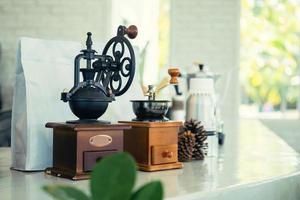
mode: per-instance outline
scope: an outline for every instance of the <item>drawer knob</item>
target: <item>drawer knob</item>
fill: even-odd
[[[163,152],[162,155],[164,158],[172,158],[173,156],[173,152],[167,150]]]

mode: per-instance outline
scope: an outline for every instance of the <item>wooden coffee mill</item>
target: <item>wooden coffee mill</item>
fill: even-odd
[[[68,178],[76,180],[89,178],[89,173],[97,162],[103,157],[123,150],[123,131],[131,128],[125,124],[111,124],[111,122],[96,120],[105,113],[109,103],[115,100],[115,96],[119,96],[125,93],[129,88],[132,82],[135,71],[135,55],[131,44],[125,35],[132,39],[137,36],[137,27],[133,25],[127,28],[124,26],[119,26],[117,36],[108,41],[101,55],[96,54],[96,51],[92,49],[92,44],[91,33],[87,33],[87,38],[86,43],[87,49],[82,50],[80,54],[76,56],[74,70],[74,87],[68,92],[61,93],[61,100],[68,102],[73,114],[77,116],[79,120],[68,121],[63,123],[47,123],[45,127],[53,128],[53,167],[46,169],[47,174]],[[86,60],[86,68],[80,68],[80,63],[81,59]],[[80,77],[80,71],[82,74],[82,81]]]
[[[133,128],[124,130],[124,150],[130,153],[135,159],[140,170],[145,171],[155,171],[182,168],[182,163],[178,162],[178,149],[177,145],[178,139],[178,131],[183,122],[171,121],[165,117],[169,107],[169,101],[163,100],[156,100],[154,95],[169,84],[178,84],[177,76],[179,75],[179,69],[173,68],[168,70],[168,71],[172,78],[164,81],[155,89],[153,85],[148,86],[148,90],[145,92],[145,96],[148,96],[148,100],[132,100],[133,108],[136,118],[131,121],[119,121],[123,123],[132,127]]]

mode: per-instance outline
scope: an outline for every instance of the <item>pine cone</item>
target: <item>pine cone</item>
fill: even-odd
[[[186,131],[191,131],[195,136],[195,144],[193,150],[193,159],[199,160],[203,160],[205,156],[207,153],[207,143],[206,141],[207,137],[203,126],[200,121],[194,120],[192,119],[185,122],[183,128]]]
[[[201,122],[193,119],[191,119],[185,122],[183,128],[186,130],[184,131],[188,131],[188,130],[195,134],[196,133],[198,133],[202,131],[203,129],[203,125],[202,127]]]
[[[196,144],[193,152],[193,159],[198,160],[203,160],[207,154],[207,143],[203,143],[203,145],[200,145]]]
[[[178,157],[179,161],[184,162],[191,161],[193,157],[193,154],[195,142],[195,135],[189,131],[183,131],[183,129],[181,129],[179,133],[178,140]]]
[[[203,160],[205,156],[207,153],[207,137],[206,132],[204,128],[201,124],[201,122],[194,122],[195,126],[196,126],[195,138],[195,144],[193,154],[193,158],[197,160]]]

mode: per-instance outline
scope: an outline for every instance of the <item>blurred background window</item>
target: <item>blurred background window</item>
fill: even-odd
[[[243,115],[255,117],[259,116],[268,117],[285,117],[292,118],[299,117],[300,105],[300,80],[299,76],[300,72],[300,4],[299,0],[242,0],[241,21],[241,47],[240,76],[242,88],[242,96],[241,94],[242,105],[240,111]]]

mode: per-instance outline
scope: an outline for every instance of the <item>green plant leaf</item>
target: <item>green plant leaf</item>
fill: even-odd
[[[136,174],[136,165],[134,160],[129,154],[125,153],[118,153],[111,156],[103,158],[99,163],[95,166],[91,175],[91,191],[93,200],[127,200],[130,198],[131,192],[134,186]]]
[[[153,181],[143,186],[134,193],[130,200],[163,200],[163,190],[162,183],[159,181]]]
[[[43,189],[45,191],[54,198],[60,200],[90,200],[90,199],[86,194],[79,190],[75,188],[70,186],[58,185],[53,185],[51,186],[44,186]]]

